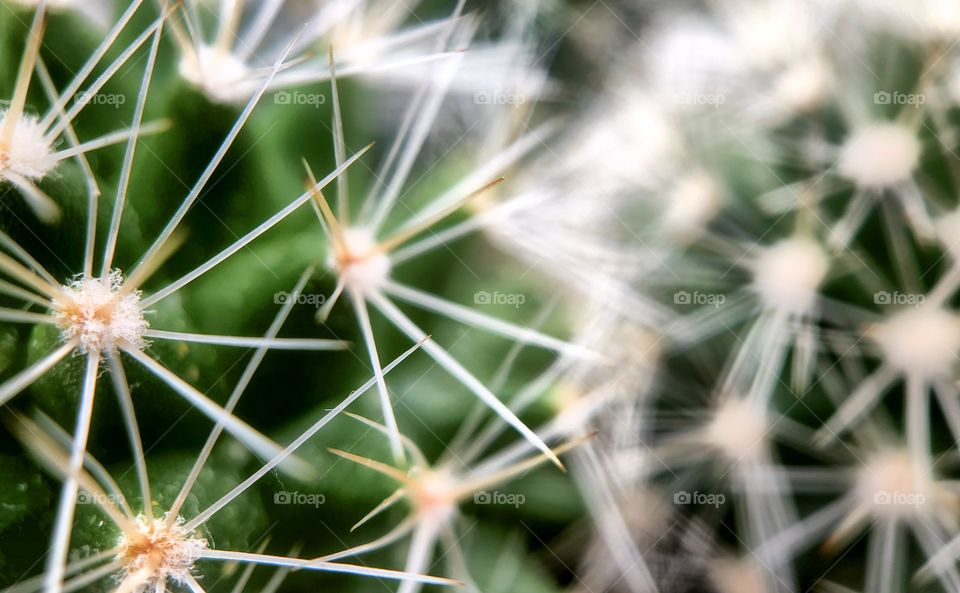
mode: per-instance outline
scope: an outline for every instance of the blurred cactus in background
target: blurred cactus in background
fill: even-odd
[[[206,0],[0,0],[0,283],[0,590],[9,593],[391,591],[713,593],[960,591],[960,385],[958,143],[960,5],[951,0],[520,1]]]

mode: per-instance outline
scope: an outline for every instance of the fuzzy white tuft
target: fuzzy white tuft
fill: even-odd
[[[118,560],[123,563],[129,578],[145,581],[146,586],[143,590],[164,590],[164,584],[169,580],[179,585],[186,585],[190,579],[194,565],[207,545],[205,541],[183,528],[183,519],[178,517],[172,525],[167,526],[166,517],[149,520],[140,515],[136,520],[137,534],[130,536],[122,536],[119,545]]]
[[[790,238],[782,241],[764,249],[752,266],[753,278],[753,288],[760,297],[765,307],[793,314],[801,314],[807,312],[815,305],[819,288],[829,272],[830,264],[828,255],[816,242],[801,238]]]
[[[388,255],[377,249],[377,243],[372,233],[369,229],[361,227],[345,228],[343,234],[344,247],[341,253],[331,249],[334,254],[328,264],[331,268],[337,270],[344,285],[352,291],[362,294],[368,294],[378,291],[383,284],[388,279],[391,269],[391,263]]]
[[[78,339],[80,352],[100,352],[114,349],[119,342],[130,343],[139,348],[144,345],[143,337],[148,327],[140,302],[139,290],[128,293],[121,290],[123,280],[119,271],[115,270],[105,277],[97,278],[81,278],[62,288],[64,296],[53,302],[53,309],[64,340]]]
[[[939,484],[928,466],[920,467],[906,450],[894,449],[877,453],[866,459],[864,465],[857,474],[857,492],[863,505],[871,510],[875,517],[889,517],[896,518],[915,517],[934,512],[938,508],[944,508],[941,504],[956,498]]]
[[[669,200],[663,221],[664,226],[670,234],[682,239],[686,238],[690,239],[695,238],[720,210],[723,205],[722,197],[716,184],[710,176],[701,172],[694,172],[680,179],[669,195]]]
[[[442,470],[424,470],[412,478],[408,486],[411,501],[419,519],[428,524],[439,526],[447,524],[455,515],[457,506],[457,482],[450,474]]]
[[[901,0],[857,0],[861,11],[870,18],[879,18],[884,27],[918,41],[925,43],[950,43],[960,32],[960,5],[954,0],[916,0],[906,3]]]
[[[887,187],[909,180],[918,164],[921,152],[921,146],[914,131],[903,125],[895,123],[877,123],[855,130],[842,146],[838,169],[843,176],[851,180],[859,187],[876,189]]]
[[[925,20],[924,24],[940,32],[945,36],[952,38],[960,33],[960,4],[952,0],[920,0],[916,3],[921,6],[922,16]],[[911,12],[917,8],[911,4],[910,8]]]
[[[954,259],[960,260],[960,209],[957,209],[941,216],[935,223],[935,228],[936,234],[940,242]]]
[[[726,457],[733,460],[754,457],[762,452],[763,444],[767,442],[770,425],[768,414],[764,408],[748,400],[731,398],[720,405],[704,428],[704,439],[707,444],[721,452]]]
[[[773,99],[776,104],[783,105],[789,114],[796,114],[806,112],[821,104],[828,94],[832,85],[831,73],[828,67],[820,61],[812,59],[795,64],[778,76],[773,86]]]
[[[938,307],[922,306],[915,309],[907,309],[874,326],[869,330],[868,335],[881,349],[886,361],[901,372],[913,376],[930,379],[949,376],[957,361],[957,356],[960,351],[960,318]]]
[[[56,166],[56,161],[53,157],[53,148],[50,141],[45,137],[43,128],[34,116],[24,115],[16,122],[9,146],[0,146],[0,179],[8,172],[33,180],[38,180],[47,175]],[[6,123],[7,112],[3,112],[0,116],[0,130]]]
[[[179,71],[183,78],[200,90],[214,102],[225,104],[234,104],[246,101],[256,89],[256,84],[251,82],[251,71],[244,62],[231,53],[211,46],[201,45],[193,52],[185,54],[179,62]]]
[[[766,593],[768,589],[762,570],[754,563],[744,560],[723,558],[714,560],[709,567],[709,579],[715,589],[718,593]]]
[[[795,61],[800,56],[808,55],[816,46],[824,15],[811,11],[808,4],[800,2],[731,2],[727,6],[731,9],[728,18],[743,58],[751,61],[761,68],[777,68]]]

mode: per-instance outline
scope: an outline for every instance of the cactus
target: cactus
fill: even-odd
[[[959,8],[950,0],[660,2],[233,0],[0,0],[0,191],[0,591],[11,593],[340,590],[664,593],[927,592],[960,590],[960,493],[953,478],[960,432],[958,273],[957,136]]]

